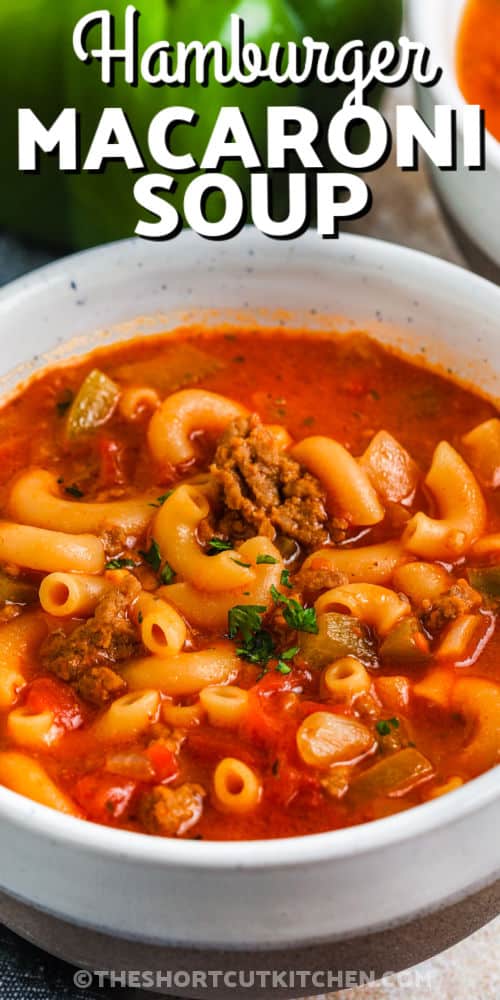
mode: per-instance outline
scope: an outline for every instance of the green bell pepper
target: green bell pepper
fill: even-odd
[[[72,32],[79,18],[99,7],[88,0],[17,0],[0,6],[0,92],[2,96],[3,153],[0,163],[0,224],[20,233],[55,245],[79,248],[131,235],[142,212],[133,198],[134,177],[122,163],[110,163],[103,174],[59,174],[56,158],[41,154],[40,175],[17,172],[17,108],[29,107],[48,127],[64,107],[75,107],[81,112],[81,149],[86,154],[104,106],[123,107],[146,159],[147,133],[151,118],[168,103],[189,105],[200,117],[196,128],[178,128],[175,133],[175,153],[191,151],[196,158],[202,155],[221,105],[238,105],[246,117],[259,150],[265,150],[266,105],[299,104],[312,108],[325,123],[340,106],[345,95],[341,88],[329,88],[314,82],[304,87],[277,87],[266,82],[254,87],[191,84],[188,88],[152,87],[141,80],[136,88],[125,85],[120,67],[113,90],[101,84],[99,63],[81,64],[72,50]],[[256,42],[267,52],[272,41],[299,42],[306,33],[337,48],[352,38],[361,38],[370,48],[379,40],[396,38],[401,24],[401,0],[262,0],[240,0],[228,7],[227,0],[182,0],[137,0],[140,17],[140,54],[152,43],[165,38],[172,44],[197,38],[202,42],[228,39],[230,13],[246,17],[246,40]],[[111,9],[116,18],[116,46],[123,45],[123,25],[127,0],[114,0]],[[248,190],[248,175],[240,163],[229,163],[224,169]],[[172,201],[179,211],[190,175],[180,175]],[[148,170],[159,171],[158,165],[148,161]]]

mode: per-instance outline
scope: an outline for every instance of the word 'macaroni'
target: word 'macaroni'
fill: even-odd
[[[175,104],[162,108],[150,121],[146,144],[141,145],[125,111],[119,107],[104,107],[88,147],[82,150],[80,116],[77,108],[64,108],[52,123],[42,122],[29,107],[18,110],[18,168],[24,172],[38,172],[41,153],[56,154],[60,172],[102,172],[110,161],[121,161],[129,171],[142,174],[134,183],[134,199],[151,216],[138,222],[134,233],[146,239],[169,239],[179,231],[183,218],[199,235],[214,239],[230,238],[249,220],[267,236],[290,240],[310,224],[314,204],[319,234],[326,238],[337,238],[340,220],[355,219],[368,212],[372,201],[368,183],[358,172],[373,170],[387,159],[394,143],[398,167],[404,170],[417,170],[421,149],[440,170],[454,170],[459,162],[471,170],[482,169],[484,161],[484,122],[480,107],[464,106],[460,112],[447,105],[435,106],[432,130],[412,106],[399,105],[392,133],[382,113],[364,103],[366,90],[375,82],[395,84],[410,75],[428,87],[440,76],[429,66],[428,51],[402,38],[399,50],[387,41],[374,48],[368,68],[361,42],[348,43],[327,61],[323,43],[305,37],[300,68],[327,83],[351,83],[352,89],[341,109],[333,114],[323,135],[315,112],[301,106],[268,106],[265,149],[259,147],[240,108],[230,105],[221,107],[201,156],[174,152],[177,129],[192,129],[193,149],[199,149],[196,130],[200,120],[194,108]],[[146,81],[156,85],[188,83],[190,66],[197,81],[206,80],[211,59],[217,81],[253,84],[266,79],[282,85],[285,68],[271,47],[267,58],[254,43],[244,42],[244,20],[232,15],[230,44],[192,42],[177,46],[177,63],[172,62],[172,48],[166,41],[153,44],[142,57],[141,74]],[[95,12],[81,19],[74,30],[73,43],[75,55],[84,62],[99,59],[103,84],[112,82],[115,61],[124,63],[125,82],[132,84],[136,81],[138,13],[131,5],[126,12],[126,48],[113,48],[114,20],[108,11]],[[273,213],[274,171],[288,171],[288,215],[277,219]],[[249,173],[249,203],[236,180],[222,171],[229,161],[239,161]],[[298,81],[299,59],[292,42],[288,44],[287,82]],[[362,124],[367,135],[362,150],[352,148],[352,128]],[[193,175],[183,186],[182,205],[171,203],[178,184],[176,176]],[[98,24],[101,29],[101,47],[87,50],[88,35]],[[210,194],[218,194],[218,217],[215,221],[206,209]],[[150,163],[160,168],[151,173]]]

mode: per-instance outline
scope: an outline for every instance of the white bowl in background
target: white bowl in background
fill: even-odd
[[[431,915],[495,882],[499,876],[500,768],[496,768],[451,794],[392,817],[348,829],[306,837],[258,842],[215,843],[155,838],[71,819],[0,787],[0,888],[6,895],[0,903],[0,920],[9,896],[39,910],[34,926],[17,922],[16,929],[73,961],[93,963],[86,935],[99,931],[99,941],[122,941],[122,962],[138,948],[172,948],[237,949],[295,949],[320,942],[359,942],[379,930],[388,968],[399,968],[455,940],[498,912],[498,889],[489,908],[477,911],[473,924],[461,921],[465,902],[441,922],[446,937],[436,934]],[[369,330],[375,337],[440,363],[497,397],[500,373],[499,345],[500,288],[440,260],[380,241],[344,236],[337,242],[325,242],[310,233],[291,243],[271,242],[249,228],[231,242],[211,244],[187,232],[168,245],[135,241],[113,244],[64,259],[6,287],[0,294],[1,389],[8,392],[28,371],[118,339],[174,327],[182,322],[201,319],[209,323],[231,320],[254,327],[274,325]],[[417,951],[400,947],[399,929],[424,915]],[[50,921],[39,913],[51,914],[67,928],[79,926],[77,944],[65,944],[63,931],[47,938]]]
[[[500,281],[500,192],[500,143],[487,131],[485,145],[486,171],[471,171],[463,166],[463,131],[458,117],[458,166],[456,171],[442,171],[431,164],[432,178],[443,205],[460,243],[465,242],[464,252],[479,269]],[[458,86],[456,67],[457,37],[467,0],[408,0],[407,7],[408,33],[411,39],[425,43],[430,48],[434,63],[442,67],[444,75],[434,88],[417,87],[418,107],[427,123],[433,126],[435,105],[444,104],[460,109],[467,103]]]

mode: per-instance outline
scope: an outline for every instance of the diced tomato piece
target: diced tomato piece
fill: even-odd
[[[124,462],[124,446],[114,439],[106,435],[101,435],[99,442],[99,456],[100,468],[99,477],[101,486],[109,486],[120,485],[125,482],[125,475],[123,466]]]
[[[205,726],[201,726],[189,731],[187,738],[189,749],[197,755],[202,761],[211,760],[218,760],[228,756],[237,757],[250,766],[255,765],[259,755],[258,749],[245,745],[240,739],[236,739],[234,734],[220,730],[213,730]]]
[[[279,718],[271,712],[266,711],[263,701],[255,691],[250,691],[247,710],[243,721],[240,727],[240,735],[251,743],[266,747],[275,747],[283,730],[283,725]]]
[[[260,683],[249,691],[248,705],[247,710],[239,731],[240,737],[247,739],[250,744],[264,747],[269,751],[275,752],[279,745],[282,749],[293,742],[296,725],[297,708],[301,704],[292,690],[287,690],[287,683],[288,677],[280,678],[286,682],[280,685],[273,691],[273,682],[268,690],[261,688]]]
[[[158,741],[150,745],[145,752],[151,763],[155,771],[155,777],[158,782],[163,782],[176,776],[179,770],[177,761],[174,753],[162,742]]]
[[[82,725],[83,717],[81,706],[75,694],[67,684],[54,678],[46,677],[40,677],[31,682],[28,688],[25,704],[29,711],[35,714],[48,710],[53,712],[57,724],[68,730],[73,730]]]
[[[138,782],[103,773],[93,773],[84,776],[77,781],[73,793],[76,800],[85,811],[90,819],[102,823],[111,823],[125,818],[133,805],[139,786]]]
[[[269,670],[257,683],[252,689],[262,695],[270,695],[281,692],[288,692],[301,689],[305,680],[304,673],[297,670],[293,670],[288,674],[282,674],[276,670]]]
[[[278,757],[276,762],[274,778],[267,781],[267,792],[277,804],[286,807],[299,795],[307,800],[309,804],[319,804],[322,798],[321,786],[317,776],[292,764],[285,758]]]

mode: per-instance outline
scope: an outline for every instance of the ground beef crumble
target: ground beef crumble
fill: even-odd
[[[477,610],[482,605],[482,597],[463,579],[459,579],[451,588],[432,603],[425,601],[420,618],[427,631],[433,635],[437,634],[449,623],[461,615]]]
[[[201,785],[191,783],[186,783],[175,789],[162,785],[158,785],[143,794],[139,809],[139,818],[149,834],[168,836],[180,836],[188,831],[201,817],[205,792]]]
[[[42,666],[73,686],[76,692],[84,699],[95,705],[103,705],[125,692],[127,688],[125,681],[113,668],[114,664],[139,654],[142,650],[136,627],[128,617],[128,609],[140,590],[140,584],[129,574],[117,588],[113,588],[102,598],[95,611],[95,615],[68,634],[60,629],[51,633],[41,646],[40,653]]]
[[[308,604],[313,604],[319,595],[325,591],[348,583],[349,579],[347,575],[333,568],[328,567],[320,568],[302,568],[294,579],[294,587],[300,591],[303,600]]]
[[[295,540],[306,547],[318,548],[329,539],[328,516],[326,510],[326,496],[319,481],[279,448],[275,440],[256,415],[246,418],[238,418],[229,425],[221,438],[210,470],[220,490],[224,511],[216,526],[218,533],[238,541],[258,534],[272,538],[278,533]]]

